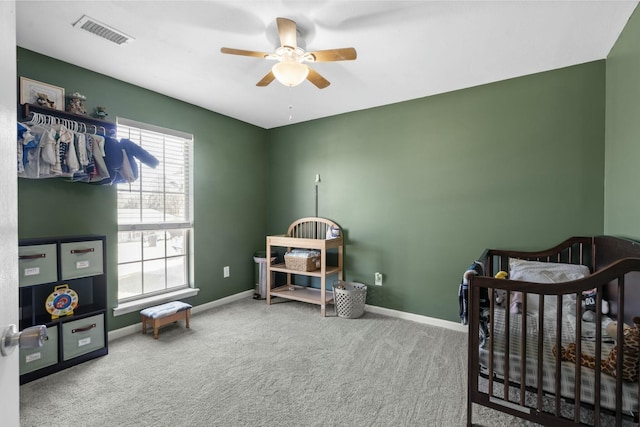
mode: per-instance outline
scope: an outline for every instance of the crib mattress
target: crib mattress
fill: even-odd
[[[545,392],[555,395],[555,373],[556,361],[552,351],[556,338],[556,320],[555,313],[546,313],[542,333],[544,334],[542,354],[543,358],[542,373],[542,387]],[[538,317],[528,313],[526,323],[527,330],[526,349],[526,386],[537,387],[538,364],[537,360],[538,350]],[[521,346],[522,315],[511,315],[510,320],[509,366],[508,379],[514,383],[521,383],[520,363],[522,351]],[[505,311],[497,308],[494,313],[494,336],[489,339],[493,341],[493,373],[499,377],[504,379],[505,353]],[[581,366],[581,377],[580,398],[583,403],[595,404],[595,370]],[[562,397],[575,399],[575,364],[568,362],[562,362],[561,371],[560,392]],[[615,387],[615,378],[601,373],[600,407],[612,410],[616,410]],[[638,383],[623,383],[622,392],[622,413],[638,412]],[[595,327],[593,323],[582,322],[582,353],[595,354]],[[571,342],[575,342],[575,316],[568,315],[564,317],[561,331],[562,345],[566,347]],[[480,366],[488,372],[489,364],[490,340],[479,351]],[[602,357],[606,358],[613,346],[611,343],[602,342]],[[606,338],[606,332],[601,335]]]

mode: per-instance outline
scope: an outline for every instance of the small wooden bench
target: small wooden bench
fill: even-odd
[[[185,320],[187,329],[191,326],[189,324],[192,305],[179,301],[174,301],[156,306],[143,309],[140,313],[142,322],[142,333],[146,335],[147,329],[147,324],[152,325],[154,332],[154,339],[158,339],[158,332],[159,328],[167,324],[179,321],[180,320]]]

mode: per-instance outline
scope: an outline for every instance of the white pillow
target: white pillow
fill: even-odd
[[[509,279],[538,283],[559,283],[571,281],[586,277],[590,274],[589,268],[583,265],[546,262],[531,261],[509,258]],[[532,314],[537,314],[539,306],[539,294],[527,294],[527,311]],[[545,308],[545,313],[556,311],[557,299],[555,295],[549,295],[544,298]],[[575,301],[575,294],[563,296],[563,301]]]

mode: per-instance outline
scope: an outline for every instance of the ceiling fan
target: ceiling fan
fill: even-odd
[[[357,56],[356,50],[352,47],[308,52],[297,46],[297,27],[294,21],[279,16],[276,20],[281,46],[271,53],[230,48],[225,47],[221,48],[221,53],[255,57],[278,61],[272,68],[256,85],[262,87],[267,86],[275,79],[287,86],[296,86],[306,79],[320,89],[326,88],[331,83],[316,71],[304,63],[341,61],[346,60],[355,60]]]

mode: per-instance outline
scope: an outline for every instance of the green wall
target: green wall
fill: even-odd
[[[107,105],[111,120],[118,116],[194,134],[194,221],[197,232],[194,241],[194,280],[201,293],[189,300],[194,306],[253,288],[253,252],[264,247],[266,223],[267,183],[265,130],[197,107],[18,47],[18,75],[64,87],[67,93],[78,91],[87,97],[87,111],[92,111],[96,105]],[[114,187],[72,183],[59,179],[34,180],[20,179],[18,184],[19,238],[87,234],[105,234],[107,238],[109,305],[113,307],[117,305],[116,196]],[[109,330],[139,322],[139,314],[134,313],[109,319]],[[223,266],[230,266],[231,276],[223,280]]]
[[[551,246],[567,236],[603,233],[603,210],[605,61],[599,61],[426,98],[279,128],[268,131],[20,48],[18,74],[86,94],[88,111],[98,104],[108,105],[111,120],[117,115],[195,134],[195,282],[202,292],[191,300],[196,305],[249,289],[253,286],[253,251],[264,247],[264,235],[284,232],[292,220],[315,214],[314,179],[320,173],[319,214],[343,225],[348,243],[345,251],[346,279],[372,284],[375,271],[384,273],[383,287],[369,286],[368,302],[375,305],[457,322],[457,287],[464,269],[487,247],[535,249]],[[68,183],[61,180],[28,181],[19,179],[19,237],[98,233],[109,236],[108,256],[116,260],[115,189]],[[136,313],[110,319],[110,330],[140,321]],[[109,266],[110,306],[116,306],[116,271],[113,262]],[[222,280],[222,266],[231,265],[231,278]]]
[[[622,236],[640,240],[640,198],[638,194],[638,184],[640,180],[640,169],[637,164],[640,159],[640,42],[640,12],[636,9],[607,59],[606,74],[606,144],[605,167],[605,220],[604,231],[608,234]]]
[[[284,232],[294,218],[315,214],[314,184],[315,173],[323,177],[319,189],[319,215],[333,219],[346,230],[347,244],[345,251],[346,279],[373,285],[374,272],[379,271],[384,275],[383,287],[368,287],[368,302],[375,305],[447,320],[457,320],[457,288],[464,270],[486,248],[543,249],[573,235],[591,235],[603,232],[603,208],[605,62],[599,61],[440,95],[271,130],[269,136],[270,193],[268,232]]]

